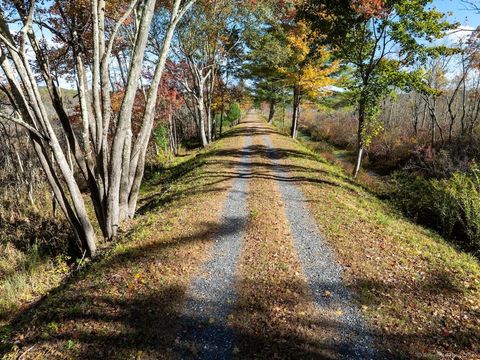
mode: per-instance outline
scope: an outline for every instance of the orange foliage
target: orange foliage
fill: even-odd
[[[366,18],[381,18],[385,13],[385,0],[354,0],[352,4],[352,8],[358,13],[363,15]]]
[[[324,47],[320,47],[315,53],[311,54],[310,41],[314,35],[310,28],[303,22],[298,22],[290,31],[287,37],[288,43],[288,50],[290,54],[289,64],[278,69],[285,77],[289,84],[300,86],[303,92],[312,97],[328,94],[328,86],[333,85],[336,81],[331,75],[338,70],[339,64],[337,61],[330,61],[331,57],[331,53]]]

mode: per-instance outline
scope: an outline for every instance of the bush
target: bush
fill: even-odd
[[[240,105],[236,102],[234,102],[230,104],[227,114],[226,118],[229,123],[232,123],[241,118],[241,112]]]
[[[394,177],[395,188],[394,199],[401,209],[409,216],[441,233],[446,237],[454,240],[462,248],[480,256],[480,170],[474,165],[468,173],[455,172],[449,179],[427,179],[398,172]]]
[[[163,125],[159,125],[158,127],[154,129],[153,134],[153,136],[156,147],[162,150],[166,150],[168,146],[168,140],[169,142],[168,135],[168,129],[167,127]]]

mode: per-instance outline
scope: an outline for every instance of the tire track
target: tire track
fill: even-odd
[[[274,169],[285,206],[285,210],[290,226],[295,248],[298,253],[307,280],[308,286],[313,295],[317,307],[322,310],[335,312],[340,314],[335,321],[342,339],[332,339],[333,344],[339,349],[339,357],[347,359],[376,359],[383,358],[374,347],[372,337],[358,309],[355,305],[351,292],[344,286],[341,278],[342,268],[335,260],[331,251],[328,246],[323,240],[316,223],[308,209],[306,200],[300,189],[288,179],[288,174],[279,163],[277,153],[268,135],[264,135],[263,140],[266,147],[268,156],[274,165]]]
[[[235,276],[237,263],[242,246],[245,230],[245,226],[248,218],[247,209],[248,178],[251,171],[250,156],[252,140],[251,135],[248,135],[242,151],[240,149],[241,159],[236,169],[237,176],[227,196],[222,214],[220,231],[216,234],[210,260],[205,263],[200,274],[192,281],[188,290],[184,309],[180,321],[181,325],[176,342],[181,358],[210,359],[228,359],[233,357],[235,334],[233,330],[227,326],[228,318],[236,299],[235,286]]]

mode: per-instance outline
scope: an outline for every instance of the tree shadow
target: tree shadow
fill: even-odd
[[[178,347],[176,339],[187,283],[173,279],[168,271],[189,261],[189,253],[177,250],[211,239],[213,233],[227,231],[220,223],[201,223],[198,230],[186,235],[172,238],[165,242],[153,242],[141,245],[136,244],[91,263],[74,275],[0,330],[0,354],[9,351],[16,346],[30,351],[25,354],[25,358],[39,354],[45,357],[55,358],[64,356],[76,358],[125,358],[135,356],[154,359],[174,357]],[[215,150],[208,154],[201,154],[174,168],[169,175],[153,185],[161,189],[142,200],[139,214],[146,214],[180,198],[194,194],[220,191],[227,188],[217,186],[237,177],[261,178],[283,181],[323,183],[332,186],[342,186],[338,183],[313,177],[288,175],[296,171],[318,173],[322,171],[293,165],[251,163],[252,168],[260,168],[246,173],[235,170],[245,154],[258,154],[268,160],[269,156],[266,147],[254,146],[244,153],[237,150]],[[300,359],[332,359],[330,354],[348,346],[341,336],[337,342],[311,340],[300,332],[292,332],[289,325],[270,332],[254,333],[245,327],[234,328],[240,351],[235,357],[244,359],[265,358]],[[374,295],[359,297],[362,305],[382,307],[389,303],[389,293],[415,297],[425,302],[437,296],[462,296],[448,272],[432,272],[425,280],[413,287],[361,279],[354,285],[360,294],[364,288]],[[427,346],[436,344],[436,339],[444,338],[442,320],[440,314],[432,326],[407,334],[394,331],[374,334],[394,350],[392,358],[398,358],[406,344]],[[344,330],[345,324],[329,319],[292,315],[288,320],[305,329],[336,331]],[[457,328],[445,341],[459,351],[471,349],[478,337],[472,329]],[[244,301],[237,304],[236,313],[247,317],[256,312],[261,318],[269,318],[272,310],[268,303],[253,304]],[[228,172],[207,171],[203,174],[195,174],[194,170],[207,163],[226,165],[232,171]],[[167,183],[186,177],[191,185],[180,191],[168,193]],[[279,149],[274,155],[276,159],[299,156],[310,156],[296,151]],[[269,290],[261,284],[239,280],[239,287],[253,288],[264,292]],[[285,175],[269,175],[273,166],[285,169]],[[186,321],[194,327],[207,325],[192,317]],[[295,288],[301,285],[286,283],[280,287]],[[251,130],[234,129],[229,136],[237,136],[238,132]],[[209,179],[198,186],[196,181],[202,176]],[[287,305],[289,300],[281,295],[280,301]],[[151,280],[141,273],[146,270],[150,272]],[[186,350],[196,357],[189,346]],[[134,229],[127,237],[133,235]]]
[[[221,183],[226,183],[232,179],[241,178],[253,179],[258,178],[284,182],[321,184],[339,187],[359,194],[359,189],[356,183],[345,177],[330,173],[322,169],[312,169],[304,166],[280,164],[276,160],[293,157],[300,157],[318,161],[314,156],[293,150],[277,149],[273,152],[263,145],[252,145],[242,149],[220,149],[200,154],[175,168],[171,170],[172,176],[166,181],[152,183],[160,189],[141,200],[138,213],[143,214],[154,211],[160,207],[186,196],[202,193],[219,191],[211,188]],[[242,159],[248,156],[254,157],[258,156],[264,159],[272,159],[272,164],[261,162],[249,162],[250,169],[263,169],[261,170],[250,170],[246,172],[238,170],[239,166],[243,164]],[[179,191],[169,192],[169,186],[179,178],[193,185]],[[197,174],[195,170],[206,164],[211,165],[217,165],[222,168],[231,169],[227,171],[206,170]],[[303,175],[291,175],[300,171]],[[252,134],[257,135],[256,128]],[[277,174],[273,170],[281,170]],[[199,186],[193,184],[198,184],[202,180]]]
[[[138,352],[153,353],[153,357],[170,352],[174,343],[177,325],[187,285],[183,279],[175,279],[168,276],[169,269],[180,266],[188,263],[189,259],[180,257],[180,248],[187,247],[192,243],[209,241],[214,233],[224,235],[228,232],[238,232],[239,228],[209,222],[201,224],[199,231],[164,242],[155,242],[125,249],[88,266],[80,272],[73,275],[69,279],[12,321],[10,325],[0,330],[0,353],[5,353],[16,346],[25,349],[35,346],[33,353],[47,351],[63,353],[81,358],[124,358]],[[68,340],[73,343],[71,350],[65,347]],[[154,280],[147,278],[149,274],[153,276]]]
[[[248,136],[252,134],[252,128],[248,127],[242,126],[244,127],[238,127],[234,128],[228,132],[223,135],[222,138],[228,138],[243,137]],[[254,134],[257,135],[263,135],[278,134],[278,132],[272,129],[261,127],[263,128],[254,128]],[[249,122],[242,122],[241,124],[247,125],[248,126],[248,124],[258,124],[258,122],[255,122],[251,121]]]
[[[366,358],[361,355],[355,356],[353,349],[357,340],[356,336],[361,336],[356,328],[350,323],[339,317],[332,316],[333,303],[328,301],[314,312],[306,314],[298,310],[306,308],[301,304],[312,304],[312,298],[305,291],[305,283],[294,280],[278,281],[274,279],[254,282],[248,279],[241,279],[237,287],[245,290],[236,306],[235,315],[238,319],[237,323],[239,327],[237,337],[241,359],[325,359],[348,358]],[[323,284],[317,283],[312,286],[321,289],[329,288],[330,284]],[[375,351],[373,359],[385,359],[385,355]],[[377,347],[377,342],[373,342],[368,346],[373,349]],[[278,308],[285,309],[279,317]],[[265,324],[264,332],[259,324]],[[278,289],[286,290],[279,293]],[[301,296],[291,296],[297,293]]]
[[[463,321],[458,321],[456,313],[461,317],[467,314],[473,319],[480,317],[480,310],[473,307],[469,309],[467,305],[462,305],[463,309],[458,306],[458,300],[464,296],[464,291],[459,283],[460,279],[453,273],[438,268],[427,270],[423,279],[416,281],[398,281],[394,283],[388,281],[388,276],[383,280],[374,280],[370,278],[361,278],[356,280],[353,285],[359,297],[359,303],[370,308],[383,309],[382,313],[389,318],[390,323],[382,335],[385,346],[389,348],[394,356],[414,358],[426,358],[426,353],[434,351],[451,352],[453,358],[464,353],[475,353],[478,349],[480,335],[476,326]]]

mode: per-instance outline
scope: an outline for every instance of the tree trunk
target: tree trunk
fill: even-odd
[[[5,61],[0,62],[1,67],[9,83],[14,107],[19,110],[22,122],[36,125],[28,127],[29,138],[34,142],[34,147],[49,182],[58,200],[64,200],[60,204],[67,218],[72,224],[81,245],[90,256],[94,256],[96,249],[93,228],[87,214],[81,193],[52,125],[49,120],[45,106],[41,98],[37,82],[25,53],[11,51],[12,63],[16,70],[16,74],[11,67],[9,62]],[[48,144],[44,143],[41,137],[48,138]],[[16,75],[20,78],[23,86],[18,83]],[[53,156],[52,160],[48,160],[50,151]],[[0,59],[4,56],[0,47]],[[35,129],[39,124],[42,132]]]
[[[360,100],[359,107],[358,121],[357,142],[357,156],[352,176],[356,178],[360,170],[363,158],[364,150],[364,142],[363,135],[365,124],[365,105],[363,100]]]
[[[220,124],[220,130],[219,135],[221,138],[222,134],[223,122],[224,118],[225,106],[225,93],[227,89],[229,77],[229,59],[227,56],[226,73],[226,78],[223,90],[222,91],[221,105]]]
[[[148,147],[149,140],[153,126],[155,111],[158,95],[158,89],[160,84],[166,61],[175,29],[179,21],[187,9],[193,4],[193,0],[189,1],[180,11],[181,0],[175,0],[168,29],[166,33],[161,51],[147,97],[148,98],[145,109],[142,126],[133,146],[131,153],[130,169],[128,173],[129,181],[128,204],[128,210],[127,217],[132,218],[135,214],[137,201],[144,172],[145,158]]]
[[[222,107],[220,117],[220,126],[219,135],[220,137],[222,136],[223,126],[224,112],[224,108],[223,99],[222,102]]]
[[[208,145],[207,130],[208,132],[207,116],[204,99],[204,78],[199,84],[197,99],[197,108],[199,119],[199,134],[202,147],[206,147]]]
[[[213,135],[212,137],[213,131],[213,121],[211,112],[208,106],[207,105],[205,110],[206,114],[207,132],[207,139],[208,143],[211,143],[212,141]]]
[[[272,98],[272,100],[270,100],[269,109],[268,123],[271,124],[273,123],[273,121],[275,113],[275,102]]]
[[[180,10],[181,0],[175,0],[172,5],[170,21],[149,91],[140,131],[136,137],[132,138],[131,116],[145,57],[145,52],[156,0],[130,1],[127,9],[106,37],[105,30],[105,0],[91,0],[92,42],[91,89],[88,90],[83,60],[86,55],[81,52],[76,28],[70,29],[72,38],[67,40],[72,43],[83,127],[81,143],[77,140],[62,102],[61,93],[46,56],[35,37],[32,27],[35,2],[31,2],[27,18],[22,7],[14,3],[25,26],[18,32],[18,40],[13,36],[5,19],[3,9],[0,10],[0,65],[8,82],[11,106],[17,111],[12,120],[26,128],[34,149],[54,194],[57,204],[65,214],[73,229],[83,252],[90,257],[95,254],[95,234],[86,210],[83,198],[73,172],[73,167],[60,142],[39,90],[39,81],[32,69],[31,60],[24,50],[31,46],[56,114],[62,125],[62,130],[67,139],[67,146],[77,163],[79,171],[87,181],[98,221],[105,237],[113,238],[120,221],[129,214],[134,214],[145,161],[145,156],[154,116],[154,110],[158,95],[158,87],[175,26],[195,0],[188,0]],[[112,121],[110,74],[109,65],[117,32],[137,5],[140,10],[135,26],[136,32],[129,65],[121,75],[126,87],[116,125]],[[3,49],[9,52],[9,61],[5,55]]]
[[[202,108],[200,111],[199,109],[200,115],[199,114],[200,118],[199,120],[200,122],[199,130],[199,134],[201,142],[202,147],[206,147],[208,144],[206,133],[205,118],[204,111]]]
[[[155,0],[147,0],[142,13],[142,17],[132,57],[131,66],[128,78],[128,83],[120,109],[118,122],[111,148],[110,171],[110,182],[108,190],[107,203],[107,235],[110,240],[116,235],[120,221],[120,186],[122,181],[122,177],[130,175],[122,172],[123,164],[125,160],[123,156],[125,152],[124,148],[128,132],[131,127],[131,117],[135,96],[137,92],[138,82],[142,67],[145,50],[147,43],[150,25],[152,20],[155,4]]]
[[[300,108],[300,90],[298,86],[294,86],[293,104],[292,115],[291,133],[291,137],[295,140],[297,136]]]
[[[169,107],[168,116],[167,114],[168,121],[169,145],[170,151],[175,157],[177,154],[177,147],[176,140],[175,127],[173,113],[172,104],[170,103]]]

